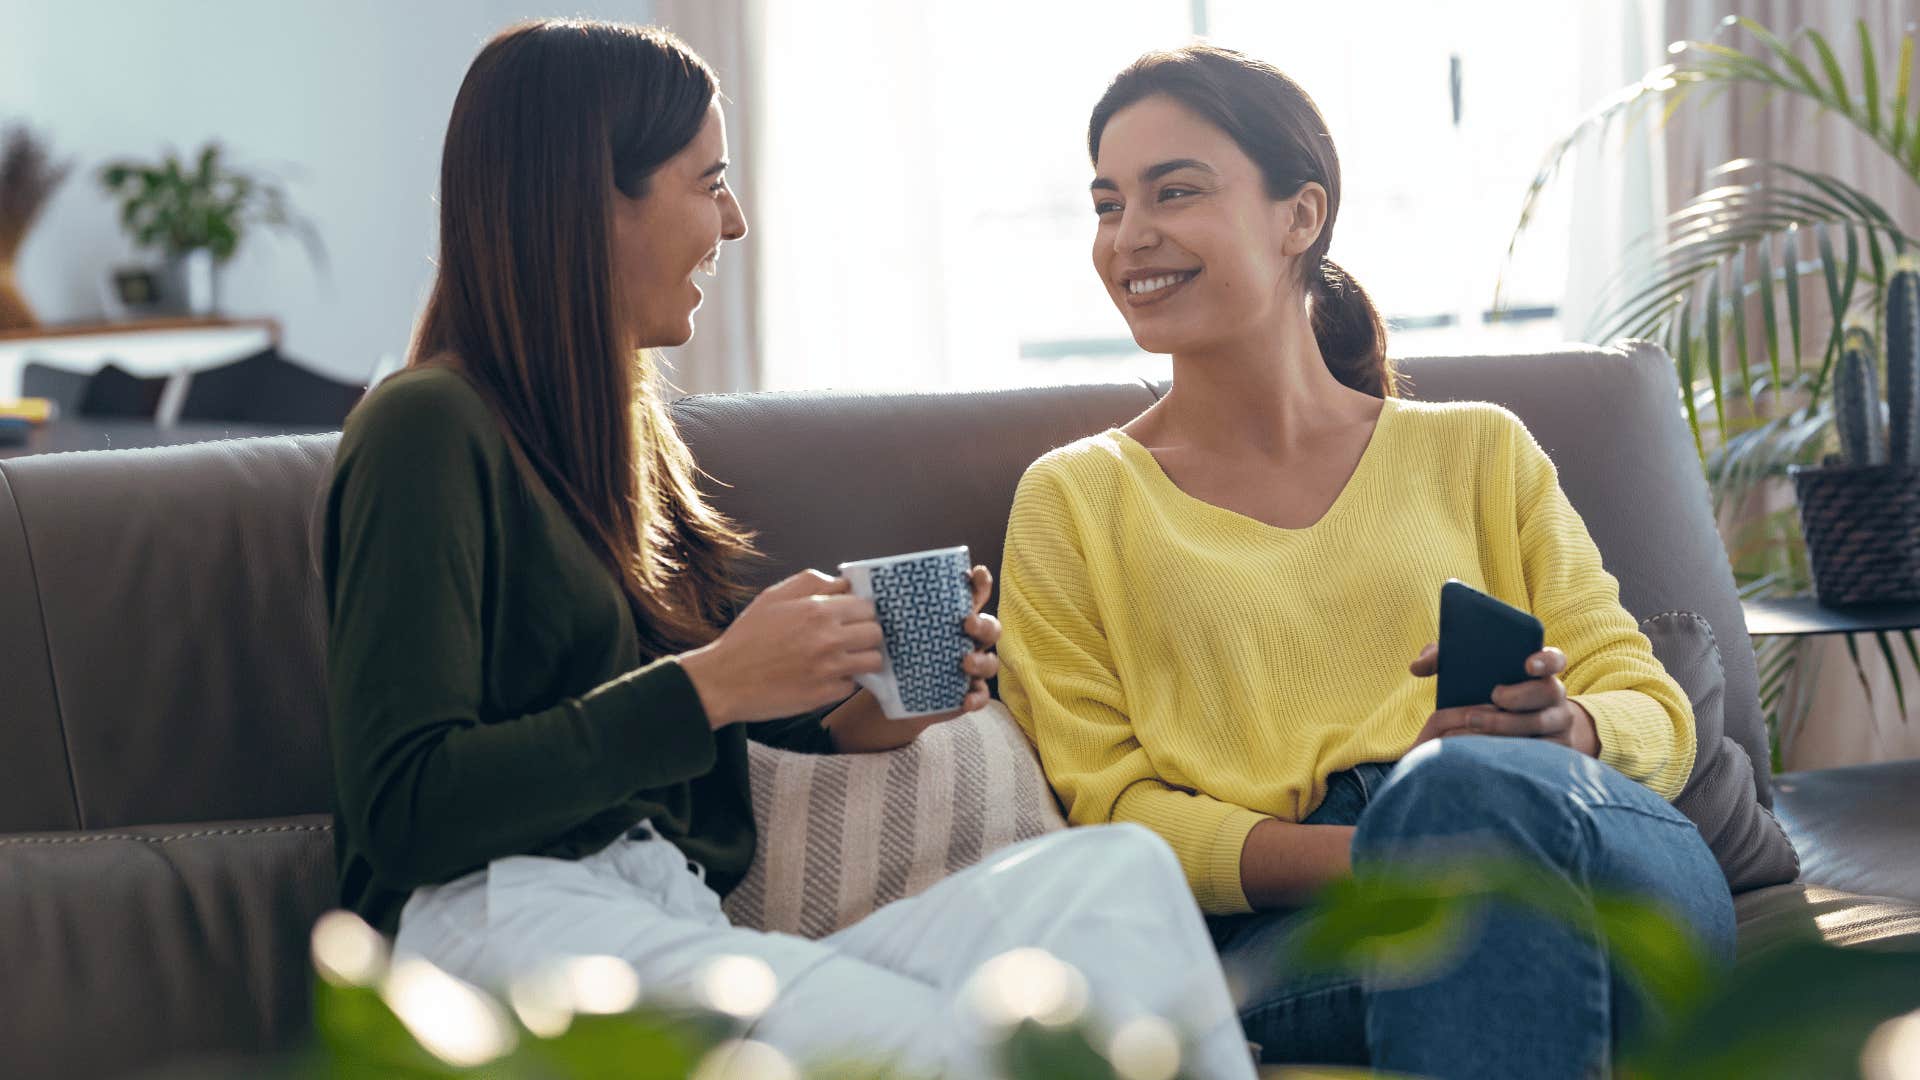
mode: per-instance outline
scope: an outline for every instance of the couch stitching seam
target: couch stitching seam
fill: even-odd
[[[0,837],[0,846],[43,844],[66,844],[113,840],[127,840],[156,843],[216,836],[252,835],[294,832],[332,832],[331,824],[291,825],[203,830],[155,836],[125,833],[45,837]]]

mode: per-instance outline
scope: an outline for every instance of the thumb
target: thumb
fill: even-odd
[[[1436,644],[1429,642],[1409,665],[1409,670],[1412,675],[1423,678],[1434,676],[1437,672],[1437,659],[1438,649]]]

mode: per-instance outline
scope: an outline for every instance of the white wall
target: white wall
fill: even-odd
[[[237,163],[268,166],[286,177],[294,205],[316,223],[331,259],[330,275],[318,278],[292,236],[250,238],[227,269],[224,306],[233,315],[275,315],[284,323],[286,351],[318,368],[357,381],[383,353],[401,354],[431,278],[440,147],[453,98],[472,56],[493,32],[524,17],[559,14],[645,21],[650,0],[570,0],[549,8],[528,0],[0,0],[0,118],[27,120],[79,163],[26,242],[19,265],[21,288],[43,321],[85,320],[103,313],[98,282],[107,267],[135,255],[94,175],[101,162],[120,156],[154,157],[168,143],[188,152],[217,137]]]

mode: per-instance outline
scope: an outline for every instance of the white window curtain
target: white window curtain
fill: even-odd
[[[1620,280],[1642,281],[1651,264],[1651,247],[1639,242],[1661,228],[1668,211],[1667,144],[1655,123],[1645,121],[1587,143],[1576,153],[1568,174],[1559,181],[1560,193],[1579,209],[1567,221],[1566,284],[1561,304],[1561,326],[1566,337],[1583,340],[1597,317],[1603,292]],[[1573,22],[1579,36],[1577,98],[1585,109],[1596,106],[1668,61],[1664,0],[1597,0],[1577,6]]]
[[[729,177],[750,226],[747,241],[723,246],[717,281],[703,288],[705,298],[696,319],[696,335],[687,345],[664,351],[669,382],[681,394],[747,391],[761,386],[760,285],[759,202],[764,156],[757,151],[760,123],[759,106],[765,96],[758,77],[763,69],[759,56],[766,41],[761,24],[761,0],[652,0],[651,21],[678,34],[716,70],[723,92],[731,162]]]

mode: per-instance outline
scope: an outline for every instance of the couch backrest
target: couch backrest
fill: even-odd
[[[0,786],[0,832],[240,819],[326,811],[331,791],[324,702],[323,609],[312,551],[312,522],[336,437],[311,436],[0,461],[0,752],[10,782]],[[1155,387],[1127,383],[982,393],[729,395],[684,399],[674,411],[722,509],[758,532],[767,558],[749,573],[762,584],[803,567],[831,568],[847,559],[965,542],[986,565],[998,566],[1007,511],[1020,473],[1041,452],[1129,419],[1154,401]],[[1408,360],[1416,397],[1494,399],[1516,410],[1552,455],[1636,616],[1683,608],[1707,616],[1718,633],[1729,681],[1727,730],[1750,749],[1767,798],[1751,651],[1664,356],[1650,346],[1618,350],[1577,349],[1545,356]]]
[[[309,436],[33,457],[0,463],[0,754],[10,782],[0,786],[0,831],[107,827],[267,817],[323,811],[330,805],[331,778],[325,725],[321,596],[311,568],[307,521],[332,459],[335,436]]]

